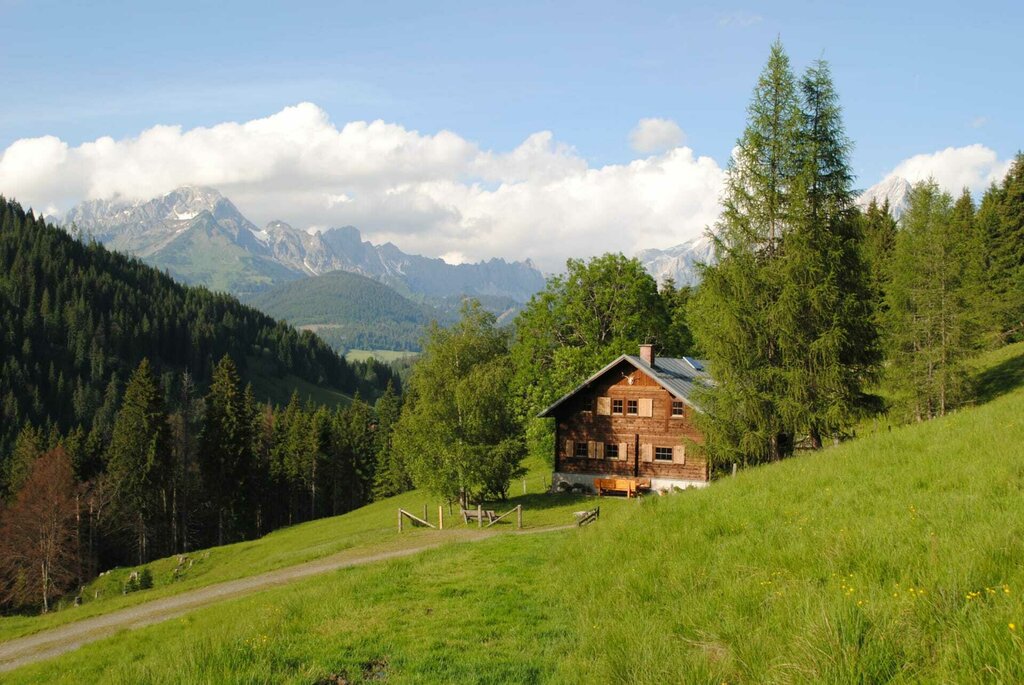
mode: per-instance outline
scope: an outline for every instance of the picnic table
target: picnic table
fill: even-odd
[[[469,509],[461,508],[461,514],[464,518],[464,522],[468,524],[471,520],[480,523],[484,521],[491,523],[498,517],[494,510],[480,509]]]

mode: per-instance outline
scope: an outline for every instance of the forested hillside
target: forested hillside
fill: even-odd
[[[18,204],[0,199],[0,429],[0,460],[7,454],[22,423],[66,431],[80,424],[90,429],[95,419],[108,421],[123,383],[144,357],[149,359],[167,394],[174,392],[172,375],[187,371],[193,384],[202,389],[208,384],[215,363],[226,354],[236,361],[244,379],[251,364],[282,378],[290,374],[307,382],[351,394],[377,395],[389,381],[387,368],[348,363],[314,335],[297,330],[238,302],[235,298],[201,288],[184,286],[138,260],[114,253],[95,243],[83,243],[22,209]]]
[[[300,332],[225,295],[182,285],[141,262],[76,239],[0,197],[0,548],[0,610],[42,605],[111,566],[257,536],[283,525],[348,511],[372,499],[378,454],[387,449],[398,404],[389,369],[375,361],[348,363],[312,333]],[[314,404],[318,397],[339,397],[352,396],[335,408]],[[376,410],[359,397],[381,398]],[[293,390],[290,401],[288,387],[309,391],[313,401]]]
[[[418,351],[425,328],[432,320],[444,319],[445,324],[451,319],[428,305],[414,303],[391,288],[367,277],[344,271],[337,271],[285,284],[250,298],[249,303],[271,316],[316,332],[318,336],[338,350],[363,349]]]

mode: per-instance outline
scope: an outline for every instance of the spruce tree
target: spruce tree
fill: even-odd
[[[236,366],[231,358],[225,355],[214,369],[212,382],[206,400],[206,416],[201,440],[200,463],[204,483],[216,514],[217,545],[223,544],[228,537],[233,536],[239,527],[236,517],[245,498],[246,472],[252,465],[252,418],[249,412]]]
[[[897,231],[897,223],[891,213],[887,199],[881,206],[873,199],[860,218],[863,237],[863,254],[865,265],[869,272],[875,306],[876,320],[883,307],[886,282],[889,273],[888,262],[891,257]]]
[[[993,295],[998,303],[996,315],[1000,335],[1006,342],[1024,338],[1024,153],[1019,153],[999,188],[996,219],[993,234],[989,236],[990,244],[989,265],[993,288]]]
[[[167,414],[148,359],[143,359],[129,379],[120,409],[115,418],[110,446],[107,452],[106,471],[113,485],[115,509],[131,530],[137,555],[137,563],[144,563],[151,558],[151,543],[155,537],[157,545],[169,536],[159,523],[167,520],[160,506],[170,502],[164,489],[172,480],[170,433]]]
[[[375,500],[399,494],[412,488],[411,478],[399,452],[393,449],[393,432],[401,411],[401,400],[394,392],[392,384],[389,383],[384,394],[378,399],[375,408],[377,419],[377,428],[375,434],[376,467],[373,494]]]

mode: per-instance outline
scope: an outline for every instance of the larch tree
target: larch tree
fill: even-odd
[[[838,99],[827,64],[817,60],[800,81],[802,117],[799,139],[801,169],[791,193],[791,218],[782,238],[783,248],[778,258],[780,291],[778,301],[771,307],[767,330],[774,330],[778,340],[785,385],[779,404],[785,425],[800,437],[806,436],[811,448],[820,448],[824,437],[837,439],[853,424],[865,406],[864,385],[874,377],[881,355],[874,318],[870,277],[862,256],[863,239],[854,202],[849,155],[852,146],[844,131]]]
[[[702,281],[691,307],[691,326],[696,342],[710,363],[717,384],[702,397],[702,424],[707,437],[707,450],[712,463],[739,462],[743,464],[782,458],[792,450],[792,428],[786,423],[781,402],[786,392],[783,355],[772,316],[781,293],[780,254],[783,248],[783,238],[794,219],[794,195],[802,169],[800,138],[802,119],[796,81],[781,43],[775,42],[756,86],[748,112],[748,123],[729,164],[722,201],[723,211],[711,234],[717,263],[701,268]]]
[[[933,181],[918,183],[910,194],[910,204],[897,237],[891,262],[884,331],[887,357],[885,377],[895,399],[897,409],[908,418],[922,420],[945,414],[966,396],[968,379],[964,359],[975,346],[976,329],[971,324],[968,242],[952,231],[953,201],[949,194],[941,191]]]
[[[818,60],[797,83],[782,45],[776,41],[756,87],[748,113],[748,123],[729,166],[722,203],[723,212],[713,231],[717,263],[702,270],[702,281],[690,313],[696,342],[708,358],[716,383],[703,393],[701,421],[707,436],[707,450],[713,463],[774,461],[791,452],[797,439],[816,449],[825,437],[840,438],[868,403],[863,387],[871,380],[881,355],[873,313],[873,292],[863,256],[863,236],[854,206],[849,154],[851,144],[844,131],[838,99],[827,64]]]
[[[68,590],[76,579],[77,559],[76,486],[71,462],[62,448],[58,447],[41,455],[33,461],[10,506],[0,513],[0,604],[15,608],[38,603],[43,613],[49,610],[52,598]]]

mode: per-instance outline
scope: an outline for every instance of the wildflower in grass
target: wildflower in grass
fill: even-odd
[[[1014,623],[1009,623],[1008,626],[1010,631],[1015,631],[1016,629],[1016,624]]]

